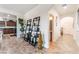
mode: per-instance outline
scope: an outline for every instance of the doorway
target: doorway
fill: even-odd
[[[53,15],[49,15],[49,48],[52,48],[53,46],[53,39],[54,27],[54,16]]]

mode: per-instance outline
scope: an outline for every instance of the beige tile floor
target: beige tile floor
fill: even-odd
[[[67,53],[65,54],[69,53],[71,54],[72,53],[79,53],[79,49],[78,45],[77,45],[75,40],[74,40],[72,35],[64,34],[63,37],[59,38],[54,44],[52,49],[51,44],[49,50],[47,50],[51,53]]]
[[[8,54],[36,54],[40,53],[38,54],[43,53],[41,54],[45,53],[45,49],[44,49],[41,51],[40,51],[36,48],[31,45],[27,42],[25,42],[22,38],[18,39],[17,38],[13,36],[14,37],[10,37],[9,35],[8,35],[4,36],[4,37],[2,41],[0,41],[0,53],[3,54],[1,53]]]
[[[55,41],[53,45],[51,43],[50,48],[46,49],[44,47],[42,51],[37,50],[39,49],[37,48],[35,48],[27,42],[25,42],[22,38],[18,39],[14,36],[12,37],[8,36],[10,35],[6,35],[2,38],[4,39],[0,41],[0,53],[3,54],[47,54],[48,52],[48,54],[52,53],[59,54],[64,53],[62,54],[69,53],[79,53],[79,48],[76,43],[74,39],[73,40],[73,36],[69,35],[65,35],[61,38],[58,39],[56,43]]]

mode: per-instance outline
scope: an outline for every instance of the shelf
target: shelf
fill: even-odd
[[[5,28],[4,30],[3,28],[3,33],[6,34],[13,34],[11,33],[15,34],[16,32],[16,28],[12,29],[14,28]]]
[[[0,27],[1,29],[10,28],[17,28],[14,26],[3,26],[5,27]]]

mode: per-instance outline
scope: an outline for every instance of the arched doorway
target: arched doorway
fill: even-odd
[[[59,35],[59,30],[60,32],[59,28],[60,28],[59,22],[60,24],[59,19],[59,15],[55,9],[54,11],[53,7],[49,12],[48,14],[49,16],[49,32],[48,30],[49,34],[49,50],[51,50],[55,48],[56,46],[56,40],[57,42]]]

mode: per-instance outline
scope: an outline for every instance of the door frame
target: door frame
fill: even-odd
[[[51,43],[53,44],[53,39],[54,39],[54,16],[50,14],[49,16],[49,29],[48,32],[49,32],[49,48],[50,48],[50,45]],[[50,25],[50,22],[52,22]],[[52,37],[51,37],[52,34]],[[52,24],[52,25],[51,24]],[[52,27],[51,27],[52,26]]]

